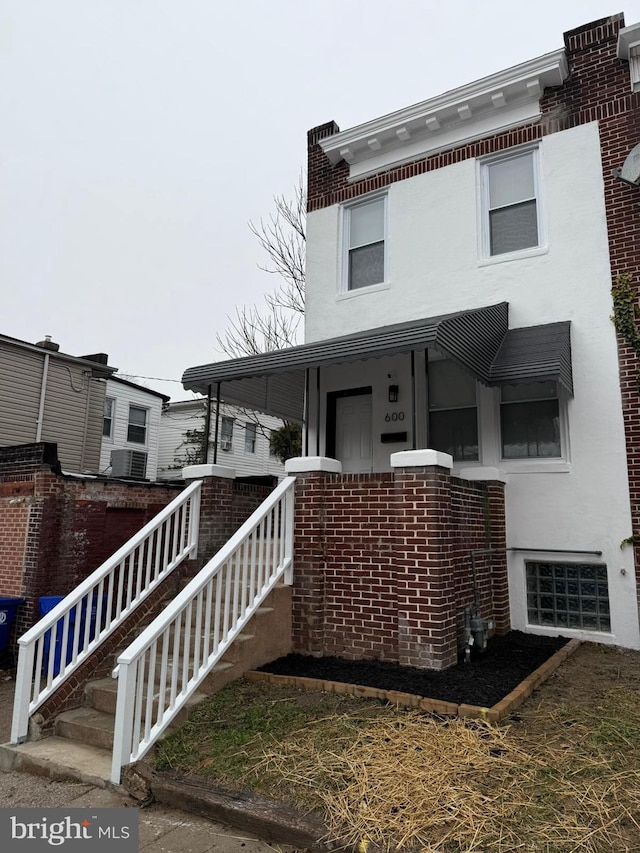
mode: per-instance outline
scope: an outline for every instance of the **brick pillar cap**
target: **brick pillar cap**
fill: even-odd
[[[493,481],[507,483],[507,476],[503,470],[495,467],[483,466],[475,466],[461,469],[459,473],[459,478],[475,481]]]
[[[205,477],[214,477],[230,479],[235,479],[236,475],[235,469],[228,467],[215,464],[201,464],[188,466],[182,469],[182,475],[183,479],[199,479]]]
[[[342,474],[342,465],[340,461],[332,458],[316,456],[310,456],[308,457],[293,457],[286,461],[285,466],[285,470],[287,474],[303,473],[308,472],[320,472]]]
[[[402,451],[391,454],[390,461],[392,468],[426,467],[436,466],[451,469],[453,466],[453,459],[451,455],[438,451],[430,449],[422,449],[418,450]]]

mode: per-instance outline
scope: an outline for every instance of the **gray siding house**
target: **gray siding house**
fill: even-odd
[[[59,352],[59,345],[48,339],[33,344],[0,334],[0,446],[9,446],[39,442],[55,442],[58,447],[58,454],[63,470],[70,473],[98,474],[102,439],[106,379],[117,370],[107,365],[108,357],[103,353],[78,357]]]

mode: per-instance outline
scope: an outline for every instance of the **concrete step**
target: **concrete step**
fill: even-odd
[[[95,710],[108,714],[115,715],[117,696],[117,679],[108,677],[88,683],[85,688],[85,695],[88,705]]]
[[[14,746],[6,744],[0,746],[0,770],[4,772],[15,770],[47,777],[56,780],[70,780],[79,781],[102,788],[117,788],[110,782],[112,758],[111,752],[97,747],[55,736]]]
[[[110,787],[111,761],[117,692],[117,679],[102,678],[87,685],[85,693],[86,703],[83,707],[64,712],[55,721],[54,736],[16,746],[0,745],[0,770],[20,769],[57,779],[77,779],[102,787]],[[279,588],[270,601],[278,603],[259,608],[251,625],[251,633],[243,631],[175,718],[169,730],[184,723],[203,698],[216,692],[243,673],[287,652],[290,647],[290,588]],[[169,679],[171,672],[171,660],[168,672]]]
[[[118,683],[117,679],[111,678],[104,678],[88,683],[85,689],[86,705],[95,711],[114,716],[116,711],[117,697],[117,687]],[[214,666],[212,672],[215,676],[226,672],[234,666],[234,662],[223,659]],[[154,699],[154,713],[157,709],[157,703]]]
[[[112,750],[114,737],[114,715],[85,706],[82,707],[66,711],[58,715],[55,722],[54,733],[58,737],[108,750]]]

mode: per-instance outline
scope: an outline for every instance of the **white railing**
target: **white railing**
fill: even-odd
[[[30,716],[95,650],[153,590],[163,579],[185,559],[196,555],[198,539],[201,481],[196,481],[191,484],[135,535],[18,640],[19,651],[11,739],[12,744],[26,740]]]
[[[120,783],[122,767],[143,757],[226,651],[268,594],[281,578],[289,585],[292,579],[294,476],[284,480],[199,573],[129,647],[118,659],[118,684],[112,774],[112,782]]]

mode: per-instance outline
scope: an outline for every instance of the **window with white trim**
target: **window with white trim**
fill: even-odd
[[[220,448],[225,451],[231,451],[233,444],[233,433],[234,419],[229,417],[223,416],[221,420],[220,429]]]
[[[386,202],[386,196],[380,196],[370,200],[344,207],[345,279],[345,289],[349,291],[384,283],[385,279]]]
[[[244,427],[245,431],[245,453],[255,453],[256,449],[256,432],[257,434],[256,424],[252,423],[245,423]]]
[[[103,437],[112,438],[113,436],[113,427],[115,404],[115,398],[106,397],[104,403],[103,428],[103,432],[102,430]]]
[[[527,617],[529,624],[546,626],[610,632],[611,628],[607,565],[538,562],[526,561]]]
[[[130,405],[129,412],[127,434],[127,441],[133,443],[146,444],[147,432],[147,421],[148,411],[146,408]]]
[[[482,227],[483,256],[495,257],[538,247],[542,245],[541,232],[538,172],[539,149],[533,149],[525,152],[482,163],[481,170],[483,218]]]
[[[475,379],[452,361],[443,359],[430,361],[428,365],[428,407],[429,421],[428,446],[432,449],[450,454],[456,461],[474,461],[479,459],[478,418]]]
[[[557,383],[553,381],[502,386],[500,412],[503,459],[546,458],[562,458],[560,419],[560,412]]]

